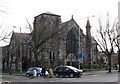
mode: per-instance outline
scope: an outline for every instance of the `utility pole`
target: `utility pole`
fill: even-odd
[[[20,39],[19,43],[20,51],[20,57],[19,62],[20,70],[20,74],[22,74],[22,41],[21,37],[22,39],[21,31],[21,27],[19,27],[20,29]],[[13,26],[13,28],[18,28],[15,26]]]
[[[21,33],[21,26],[20,28],[20,74],[22,74],[22,41],[21,36],[22,38]]]

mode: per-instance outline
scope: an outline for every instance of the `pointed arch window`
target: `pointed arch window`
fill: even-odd
[[[73,31],[74,30],[70,30],[67,35],[66,38],[66,50],[67,54],[71,53],[75,53],[77,50],[78,44],[77,43],[77,39]]]

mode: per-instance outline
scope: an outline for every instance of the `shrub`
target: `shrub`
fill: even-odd
[[[80,64],[80,68],[83,69],[89,69],[89,65],[81,63]],[[91,64],[91,69],[99,69],[100,68],[99,64]]]
[[[99,69],[99,65],[97,64],[92,64],[91,67],[91,69]]]

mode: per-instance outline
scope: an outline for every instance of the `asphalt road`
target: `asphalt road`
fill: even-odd
[[[118,77],[119,79],[118,74],[117,72],[109,73],[108,73],[104,71],[105,72],[90,72],[86,74],[85,73],[82,77],[78,78],[42,78],[38,77],[32,78],[27,78],[26,76],[22,76],[8,75],[3,75],[2,77],[2,81],[18,82],[118,82]]]

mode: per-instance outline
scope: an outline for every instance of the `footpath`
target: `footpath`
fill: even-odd
[[[109,74],[108,71],[109,70],[100,70],[98,71],[93,71],[83,72],[83,74],[84,76],[89,75],[96,75],[105,74]],[[111,74],[118,73],[118,70],[111,70]],[[119,74],[120,74],[120,73],[119,72]]]

